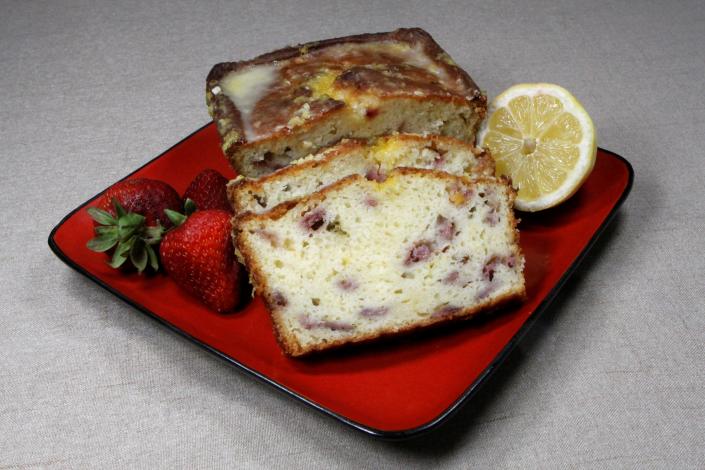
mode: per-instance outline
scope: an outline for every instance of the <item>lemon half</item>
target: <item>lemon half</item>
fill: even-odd
[[[561,203],[573,195],[585,181],[594,167],[596,155],[596,136],[592,120],[578,100],[570,93],[558,85],[543,83],[519,84],[511,87],[496,97],[491,104],[488,113],[489,117],[483,124],[478,134],[478,143],[490,150],[496,162],[496,174],[510,176],[518,191],[515,207],[519,210],[533,212],[549,208]]]

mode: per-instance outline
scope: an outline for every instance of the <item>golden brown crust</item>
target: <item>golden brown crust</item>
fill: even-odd
[[[475,173],[480,174],[484,174],[495,175],[495,161],[488,149],[474,147],[472,150],[477,160],[477,165]]]
[[[290,59],[303,54],[335,45],[349,43],[362,43],[386,40],[393,40],[410,43],[421,43],[425,50],[430,56],[437,57],[447,53],[438,45],[428,32],[420,28],[401,28],[390,32],[367,33],[327,39],[286,47],[272,52],[266,53],[246,61],[220,63],[215,65],[208,76],[208,81],[216,81],[229,71],[251,65],[257,65]],[[466,81],[468,88],[478,88],[466,73]],[[445,61],[440,60],[450,72],[458,68]]]
[[[477,85],[463,69],[454,64],[448,55],[432,37],[429,33],[420,28],[402,28],[389,32],[369,33],[326,39],[287,47],[260,55],[250,60],[219,63],[212,68],[207,77],[207,91],[228,73],[249,66],[266,64],[276,61],[284,61],[314,51],[336,45],[349,43],[354,44],[391,40],[413,44],[420,44],[428,56],[435,58],[436,65],[442,68],[453,78],[459,79],[471,94],[479,99],[484,98]],[[209,102],[220,97],[209,96]]]
[[[488,302],[454,311],[446,316],[428,318],[407,327],[394,330],[383,330],[376,333],[336,340],[306,348],[300,345],[296,338],[286,333],[279,319],[280,313],[274,294],[261,273],[262,271],[256,257],[248,248],[242,237],[245,225],[253,222],[279,219],[295,206],[313,203],[325,200],[328,193],[361,180],[366,180],[362,175],[350,175],[315,193],[283,203],[264,213],[258,214],[250,212],[232,218],[234,244],[241,254],[250,273],[254,289],[258,294],[262,295],[273,323],[277,339],[285,353],[292,357],[301,357],[318,351],[327,350],[345,345],[373,341],[383,338],[409,333],[434,325],[440,325],[472,317],[478,312],[494,310],[511,302],[522,300],[526,297],[525,284],[519,289]],[[427,176],[444,179],[450,183],[461,181],[465,184],[494,183],[501,181],[507,184],[511,205],[517,195],[507,178],[482,177],[472,178],[452,175],[438,170],[411,168],[395,168],[390,174],[390,178],[397,174]],[[513,241],[517,247],[516,254],[519,259],[524,259],[519,246],[519,233],[514,212],[510,210],[511,225],[514,237]]]
[[[247,140],[240,112],[224,93],[213,94],[212,89],[230,72],[254,65],[268,64],[277,61],[281,62],[295,59],[317,51],[322,51],[329,47],[344,44],[360,44],[387,41],[397,41],[421,48],[436,67],[444,72],[457,91],[423,96],[403,95],[389,96],[382,92],[375,92],[380,101],[404,99],[422,101],[455,102],[462,106],[472,106],[481,118],[486,109],[486,98],[467,73],[453,62],[448,55],[433,39],[427,32],[418,28],[408,28],[383,33],[363,34],[336,38],[288,47],[246,61],[219,63],[212,68],[206,80],[206,102],[210,114],[218,126],[223,142],[223,149],[237,170],[242,173],[242,163],[233,156],[254,146],[266,145],[291,135],[305,133],[348,108],[341,103],[332,99],[320,104],[323,108],[319,113],[315,113],[305,122],[293,129],[286,126],[278,126],[253,141]],[[359,83],[352,78],[350,90],[364,91],[364,79]],[[283,101],[275,100],[281,109]],[[272,119],[262,119],[261,122],[272,122]]]

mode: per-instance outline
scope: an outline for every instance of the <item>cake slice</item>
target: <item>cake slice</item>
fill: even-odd
[[[442,170],[456,175],[494,176],[494,162],[489,153],[453,138],[438,136],[423,136],[412,134],[399,134],[379,138],[370,144],[360,140],[348,140],[258,179],[239,178],[230,182],[228,186],[228,196],[236,214],[250,211],[260,213],[268,210],[283,202],[305,196],[352,174],[359,174],[371,179],[383,179],[394,167],[412,167]]]
[[[518,233],[512,208],[515,192],[504,180],[493,178],[468,179],[433,170],[400,168],[392,171],[385,181],[380,182],[353,175],[309,196],[280,205],[263,214],[248,213],[234,219],[233,232],[235,243],[249,271],[256,292],[263,297],[271,315],[279,342],[288,355],[299,356],[349,343],[371,340],[469,316],[524,296],[523,257],[518,244]]]
[[[321,41],[286,48],[245,61],[221,63],[214,66],[207,77],[206,98],[208,108],[221,136],[223,151],[239,174],[250,177],[266,174],[346,138],[367,138],[398,132],[442,134],[473,143],[478,125],[486,111],[486,99],[467,73],[457,66],[428,33],[420,29],[400,29],[389,33],[365,34]]]

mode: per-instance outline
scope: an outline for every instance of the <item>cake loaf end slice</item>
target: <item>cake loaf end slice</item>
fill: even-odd
[[[473,144],[479,123],[486,113],[486,98],[471,79],[425,31],[415,28],[375,34],[365,34],[314,42],[286,48],[246,61],[221,63],[214,66],[207,77],[206,100],[208,108],[221,136],[223,151],[239,174],[250,177],[262,176],[345,138],[369,138],[396,132],[440,134],[455,137]]]
[[[346,344],[371,340],[469,316],[524,296],[523,257],[518,244],[518,233],[512,208],[515,192],[505,181],[493,178],[470,179],[432,170],[401,168],[392,171],[385,181],[379,182],[354,174],[310,196],[283,204],[263,214],[248,213],[234,219],[233,233],[236,245],[249,271],[256,292],[263,297],[271,315],[280,344],[288,355],[299,356]]]

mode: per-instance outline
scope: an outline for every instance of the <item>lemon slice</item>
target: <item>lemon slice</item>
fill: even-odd
[[[594,127],[590,117],[575,97],[562,87],[552,84],[537,83],[513,85],[494,99],[489,108],[489,116],[478,133],[478,144],[489,149],[496,161],[496,174],[509,176],[518,191],[515,207],[520,210],[532,212],[550,208],[564,201],[574,194],[588,177],[594,166],[596,155],[596,140]]]

